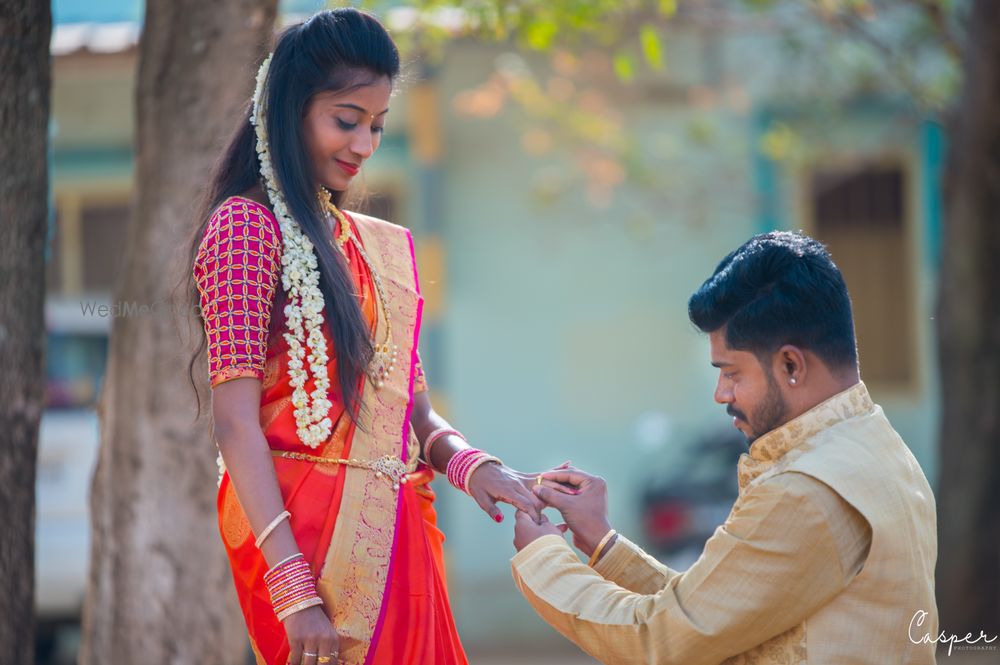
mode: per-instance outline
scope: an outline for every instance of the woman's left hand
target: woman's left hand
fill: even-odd
[[[478,468],[469,480],[469,492],[485,512],[498,523],[503,522],[503,514],[496,505],[497,501],[507,503],[526,513],[537,523],[542,523],[541,511],[545,506],[531,490],[539,474],[527,474],[496,463],[489,463]],[[561,470],[569,467],[572,462],[568,461],[552,470]]]
[[[571,467],[572,461],[568,460],[558,466],[543,472],[535,473],[527,473],[511,470],[514,475],[519,479],[527,491],[533,494],[533,488],[537,482],[538,477],[543,474],[554,471],[561,471]],[[557,483],[553,483],[553,488],[560,485]]]
[[[487,514],[498,523],[503,521],[503,514],[497,506],[497,502],[507,503],[526,513],[538,524],[542,520],[541,511],[544,505],[530,490],[530,484],[526,485],[524,481],[525,475],[499,463],[488,463],[476,468],[468,482],[468,489],[470,494]]]

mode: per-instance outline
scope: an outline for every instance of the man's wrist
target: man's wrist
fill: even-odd
[[[606,520],[592,530],[588,529],[587,533],[580,539],[582,546],[582,551],[589,557],[593,556],[595,550],[602,540],[612,529],[609,522]]]
[[[599,544],[597,549],[590,557],[588,564],[589,566],[594,567],[598,562],[602,560],[607,553],[611,550],[618,538],[618,533],[612,529]]]

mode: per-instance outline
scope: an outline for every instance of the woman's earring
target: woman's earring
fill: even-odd
[[[792,385],[796,385],[797,384],[797,380],[795,377],[791,377],[788,382]]]

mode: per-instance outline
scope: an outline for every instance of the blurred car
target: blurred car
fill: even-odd
[[[674,472],[665,477],[660,476],[647,485],[640,498],[644,537],[651,553],[667,562],[673,568],[683,570],[696,560],[713,531],[725,521],[738,495],[737,464],[740,455],[747,451],[746,439],[737,429],[714,431],[695,440],[683,451],[680,462],[673,466]]]
[[[98,427],[96,413],[91,410],[45,411],[40,427],[38,464],[36,484],[36,564],[35,594],[36,612],[39,620],[53,622],[79,620],[85,591],[90,544],[88,495],[98,447]]]
[[[79,639],[79,626],[87,584],[90,548],[89,493],[99,445],[98,419],[95,407],[105,369],[108,342],[106,322],[90,320],[64,306],[49,302],[46,307],[47,324],[45,409],[40,422],[36,490],[35,563],[36,663],[76,662],[70,655]]]

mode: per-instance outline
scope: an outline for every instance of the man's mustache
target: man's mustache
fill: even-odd
[[[735,417],[745,422],[749,422],[746,417],[744,413],[739,410],[735,408],[731,404],[726,406],[726,411],[729,416]]]

